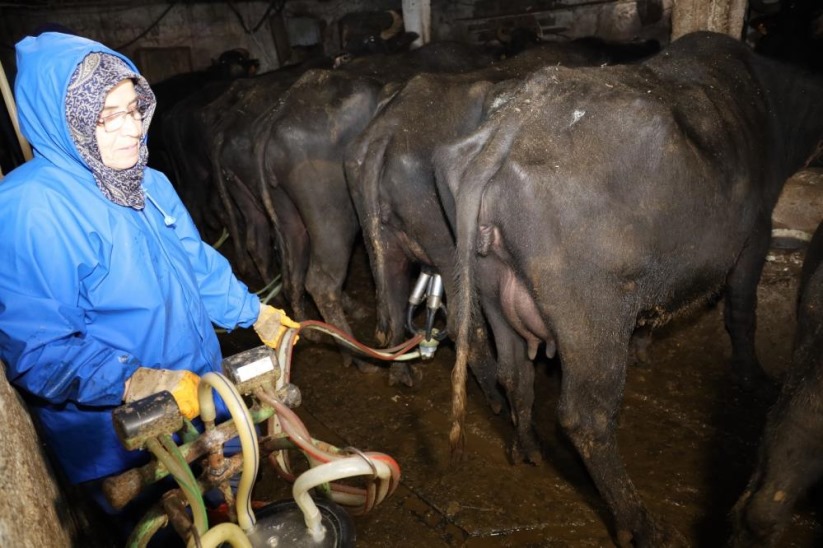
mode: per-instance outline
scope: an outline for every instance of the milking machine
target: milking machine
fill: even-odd
[[[189,547],[213,547],[225,544],[237,547],[335,547],[354,546],[355,531],[350,516],[370,512],[395,490],[400,480],[400,468],[393,458],[379,452],[364,452],[352,447],[340,448],[313,438],[293,409],[301,403],[300,389],[290,382],[292,352],[302,330],[314,330],[330,335],[355,352],[388,362],[431,358],[443,333],[433,327],[434,315],[443,308],[440,276],[428,273],[409,300],[408,325],[415,335],[405,342],[390,349],[369,348],[329,324],[309,320],[284,329],[275,347],[259,346],[224,359],[223,374],[209,373],[201,377],[198,392],[202,430],[182,415],[171,393],[162,392],[117,408],[113,414],[115,430],[127,450],[145,449],[155,457],[146,465],[104,480],[103,492],[114,509],[121,509],[149,486],[171,475],[178,487],[168,490],[134,529],[127,545],[131,547],[144,546],[162,528],[170,525]],[[262,458],[270,464],[279,476],[293,483],[291,499],[259,507],[252,504],[252,492]],[[221,494],[227,517],[222,523],[210,524],[204,493]],[[415,308],[426,299],[428,308],[426,330],[416,330],[412,320]],[[213,393],[218,392],[232,418],[217,425]],[[225,444],[239,438],[241,452],[227,455]],[[293,463],[294,452],[303,455],[299,464]]]
[[[406,327],[411,334],[422,334],[423,338],[420,344],[420,352],[422,360],[432,358],[439,342],[443,340],[447,333],[445,329],[439,330],[433,326],[438,312],[442,312],[444,316],[448,314],[443,298],[444,289],[442,279],[439,273],[424,267],[419,274],[408,300]],[[426,304],[426,321],[424,330],[418,329],[414,323],[414,316],[418,307],[425,300]]]

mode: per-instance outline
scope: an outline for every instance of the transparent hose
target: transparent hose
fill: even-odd
[[[171,437],[166,434],[156,439],[148,439],[146,446],[166,468],[181,488],[192,510],[196,533],[202,535],[208,528],[208,521],[205,507],[199,487],[188,465]],[[175,451],[169,451],[173,447]]]
[[[231,382],[220,373],[211,372],[202,376],[198,391],[202,420],[212,423],[217,418],[211,388],[217,391],[226,405],[236,426],[241,445],[243,456],[243,464],[240,482],[237,491],[236,505],[238,516],[238,523],[244,532],[252,529],[256,521],[251,504],[251,495],[252,487],[258,473],[260,456],[257,435],[251,415],[240,394]]]
[[[252,548],[252,545],[243,530],[236,524],[227,522],[216,525],[200,536],[199,543],[191,536],[188,542],[186,548],[216,548],[224,543],[227,543],[236,548]]]
[[[355,475],[369,475],[379,482],[376,488],[372,483],[366,489],[331,483],[331,498],[336,502],[349,508],[352,513],[361,514],[369,511],[395,490],[400,480],[400,468],[392,458],[385,454],[373,452],[361,453],[355,450],[358,459],[369,464],[368,473]],[[277,419],[283,431],[305,455],[312,468],[340,460],[350,458],[350,453],[325,443],[313,439],[303,423],[295,413],[281,402],[259,389],[255,394],[260,400],[274,407]],[[352,476],[339,476],[337,480]]]

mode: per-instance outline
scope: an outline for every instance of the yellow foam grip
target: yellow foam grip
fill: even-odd
[[[264,304],[261,310],[260,316],[253,326],[255,330],[263,343],[272,348],[277,348],[283,336],[289,328],[300,329],[300,323],[290,319],[284,311]],[[299,337],[295,337],[291,344],[296,344]],[[276,331],[273,330],[276,326]]]
[[[198,416],[200,412],[198,396],[198,392],[199,376],[189,371],[180,371],[181,375],[179,380],[171,391],[171,393],[178,405],[183,416],[189,419],[193,419],[194,417]]]

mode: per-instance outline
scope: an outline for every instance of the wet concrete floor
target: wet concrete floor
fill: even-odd
[[[404,474],[399,489],[371,514],[354,518],[359,547],[378,547],[613,546],[609,514],[574,451],[557,426],[555,415],[561,372],[557,361],[540,362],[536,366],[536,427],[543,445],[544,462],[538,466],[510,463],[506,453],[514,431],[505,413],[493,415],[476,385],[470,382],[467,424],[467,450],[462,463],[451,463],[448,444],[451,369],[455,352],[450,344],[441,345],[432,361],[422,364],[423,379],[416,387],[388,386],[387,370],[368,375],[343,366],[335,346],[301,339],[295,349],[292,380],[302,391],[303,401],[297,411],[314,437],[338,446],[385,452],[398,460]],[[773,393],[749,394],[735,387],[729,375],[730,344],[722,323],[722,303],[656,331],[648,367],[630,367],[619,425],[619,444],[628,471],[650,511],[676,527],[694,547],[724,546],[728,532],[728,513],[748,481],[765,415],[774,397]],[[772,248],[759,289],[757,347],[763,367],[777,378],[789,363],[794,326],[794,306],[798,275],[804,248]],[[823,546],[823,489],[818,488],[801,501],[783,537],[781,547]],[[363,247],[356,251],[347,292],[368,307],[374,296]],[[289,496],[286,481],[266,474],[256,487],[259,496],[281,498]],[[372,344],[373,312],[352,323],[359,340]],[[250,345],[238,332],[221,339],[227,356]],[[811,223],[784,211],[785,226]],[[803,204],[823,196],[823,186],[816,184],[813,197],[799,198]],[[814,206],[810,215],[821,220],[823,208]]]

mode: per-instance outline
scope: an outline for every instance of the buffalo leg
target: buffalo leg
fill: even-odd
[[[374,192],[357,193],[356,201],[361,221],[365,246],[368,254],[375,286],[376,306],[376,319],[375,338],[379,346],[392,346],[401,342],[405,333],[405,324],[406,308],[410,291],[411,263],[392,228],[384,225],[380,216],[378,201]],[[416,375],[411,366],[403,362],[395,362],[390,365],[389,385],[404,384],[410,387],[414,385]]]
[[[317,246],[313,245],[306,280],[306,289],[313,299],[324,321],[351,335],[352,331],[343,311],[342,298],[342,287],[350,256],[347,251],[352,248],[335,248],[330,251],[340,256],[345,254],[345,262],[342,256],[335,258],[322,254],[329,251],[323,246]],[[350,352],[343,350],[343,361],[345,366],[351,365],[353,359]]]
[[[400,343],[404,339],[405,333],[405,314],[411,287],[411,264],[404,251],[395,238],[390,235],[373,240],[373,267],[376,289],[377,304],[378,309],[377,314],[376,338],[381,343],[389,346]],[[383,232],[388,231],[384,227]]]
[[[350,223],[341,223],[336,230],[322,230],[322,234],[316,234],[314,229],[318,227],[318,219],[307,221],[311,246],[308,271],[306,278],[306,290],[312,297],[324,320],[351,335],[352,331],[344,312],[342,298],[342,288],[346,277],[356,235],[356,222],[353,218]],[[349,350],[342,349],[343,364],[348,367],[354,361],[360,370],[366,372],[376,371],[377,367],[361,360],[354,360]]]
[[[275,251],[268,217],[259,206],[259,201],[238,176],[230,172],[228,176],[232,182],[232,203],[236,205],[237,210],[241,212],[243,229],[245,233],[243,250],[250,256],[258,274],[265,284],[272,275],[273,256]],[[251,272],[243,272],[245,276]],[[242,237],[238,233],[237,238]]]
[[[727,278],[727,286],[725,298],[724,321],[726,329],[731,339],[733,372],[743,386],[751,386],[757,381],[765,378],[756,356],[754,339],[756,327],[757,286],[761,275],[770,242],[771,225],[768,220],[757,224],[755,229]]]
[[[403,247],[391,228],[382,224],[376,211],[370,207],[361,212],[364,218],[363,225],[364,240],[369,257],[375,286],[377,323],[375,333],[375,337],[379,345],[392,346],[402,342],[405,332],[405,313],[411,286],[410,280],[411,272],[411,265]],[[415,371],[411,365],[403,362],[395,362],[390,365],[389,385],[403,384],[410,387],[420,380],[421,374],[420,370]]]
[[[504,398],[498,387],[498,363],[492,355],[488,334],[482,323],[478,323],[473,327],[468,356],[468,364],[493,412],[497,415],[502,410],[504,403]],[[532,420],[529,416],[529,425]],[[528,450],[523,454],[529,454]]]
[[[483,309],[493,332],[497,356],[497,377],[504,390],[508,400],[515,429],[515,439],[510,448],[510,459],[515,463],[526,461],[535,464],[542,462],[540,446],[533,427],[532,417],[534,398],[534,364],[528,359],[525,342],[510,326],[499,307],[499,299],[491,294],[491,288],[487,287],[480,292],[483,297]],[[480,279],[487,280],[494,279],[493,275],[481,275]]]
[[[272,197],[272,210],[268,212],[273,216],[272,220],[277,238],[280,255],[280,263],[284,292],[291,307],[295,320],[300,321],[308,319],[305,304],[305,287],[304,283],[308,267],[309,247],[308,235],[304,224],[298,212],[290,198],[279,187],[271,189]]]
[[[364,243],[368,254],[375,285],[377,323],[375,333],[378,344],[388,346],[401,343],[405,332],[405,313],[410,290],[410,262],[396,235],[390,227],[383,224],[380,219],[376,204],[362,204],[360,213],[362,221]]]
[[[562,367],[562,384],[558,410],[559,422],[582,458],[588,471],[615,519],[618,545],[623,546],[638,546],[655,547],[687,545],[676,532],[657,523],[645,507],[625,469],[617,444],[617,415],[623,398],[630,331],[595,341],[580,334],[585,332],[606,333],[610,331],[589,325],[584,321],[580,325],[586,327],[569,330],[574,336],[564,337],[562,328],[557,331]]]

